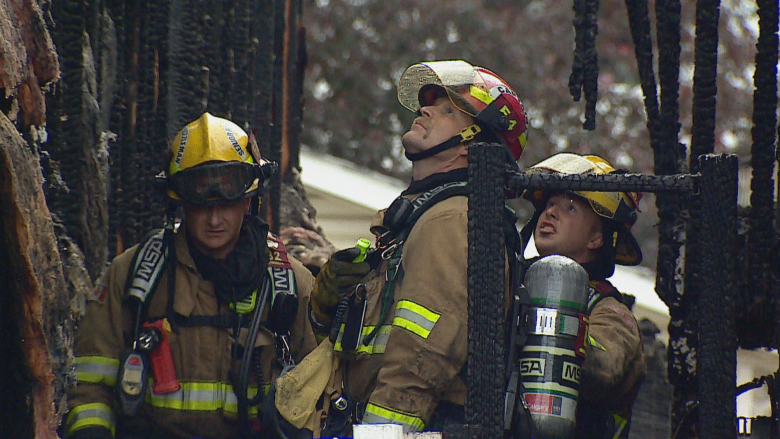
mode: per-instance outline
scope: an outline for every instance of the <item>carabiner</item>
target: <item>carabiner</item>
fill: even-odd
[[[382,251],[381,255],[381,259],[386,261],[390,259],[397,248],[403,244],[403,242],[394,242],[387,246],[388,247]]]

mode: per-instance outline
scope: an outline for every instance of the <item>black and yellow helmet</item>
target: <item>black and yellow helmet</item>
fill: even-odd
[[[616,226],[612,238],[612,246],[615,250],[615,263],[629,266],[641,264],[642,259],[641,249],[630,229],[637,220],[638,207],[642,194],[638,192],[607,192],[585,191],[567,191],[586,200],[587,200],[595,213],[604,218],[614,221]],[[530,168],[525,172],[532,173],[586,174],[590,173],[603,175],[616,172],[615,168],[608,162],[602,158],[594,155],[581,155],[570,153],[560,153],[546,159]],[[526,191],[524,197],[533,203],[537,210],[543,209],[550,194],[548,191],[540,190]]]
[[[229,201],[234,201],[255,195],[260,187],[269,179],[275,169],[275,164],[261,160],[257,146],[244,130],[229,120],[216,117],[206,112],[201,117],[185,126],[175,137],[170,146],[171,158],[166,175],[168,183],[167,196],[172,199],[198,205],[206,205]]]

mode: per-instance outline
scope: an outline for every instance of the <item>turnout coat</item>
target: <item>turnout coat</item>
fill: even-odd
[[[173,393],[157,394],[149,388],[140,412],[130,420],[122,415],[117,404],[116,380],[121,358],[131,344],[134,320],[126,301],[126,284],[131,262],[140,246],[134,246],[115,258],[98,287],[88,301],[84,318],[80,321],[75,342],[75,366],[78,383],[68,394],[70,412],[65,421],[65,433],[68,438],[85,429],[103,433],[99,437],[125,436],[129,433],[130,437],[203,438],[233,438],[237,427],[237,399],[229,374],[232,366],[236,370],[240,363],[231,352],[235,343],[235,335],[230,328],[209,326],[179,327],[177,331],[168,334],[175,372],[181,388]],[[182,225],[176,234],[176,274],[173,310],[184,317],[224,315],[235,315],[228,305],[215,296],[213,283],[202,278],[190,254]],[[314,278],[300,262],[290,257],[289,261],[297,288],[299,307],[290,328],[290,350],[295,360],[300,358],[317,346],[306,312]],[[277,361],[276,338],[262,326],[255,345],[259,347],[263,383],[257,383],[257,373],[250,374],[249,397],[267,388],[268,384],[280,371],[281,367]],[[149,302],[148,316],[165,316],[168,297],[168,270],[165,269]],[[258,413],[258,405],[248,407],[250,419]],[[269,236],[269,251],[280,243]],[[248,330],[244,328],[239,338],[245,340]]]

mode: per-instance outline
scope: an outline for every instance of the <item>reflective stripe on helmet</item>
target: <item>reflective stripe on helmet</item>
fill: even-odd
[[[491,96],[491,94],[487,91],[472,85],[469,90],[470,95],[474,97],[482,102],[487,105],[494,101],[495,97]]]

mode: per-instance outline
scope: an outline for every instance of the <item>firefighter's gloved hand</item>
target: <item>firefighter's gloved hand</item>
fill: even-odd
[[[339,302],[342,296],[352,290],[368,273],[372,269],[367,262],[353,262],[360,254],[360,249],[353,247],[334,253],[322,267],[316,278],[311,298],[312,318],[315,330],[319,328],[327,332],[331,324]]]

